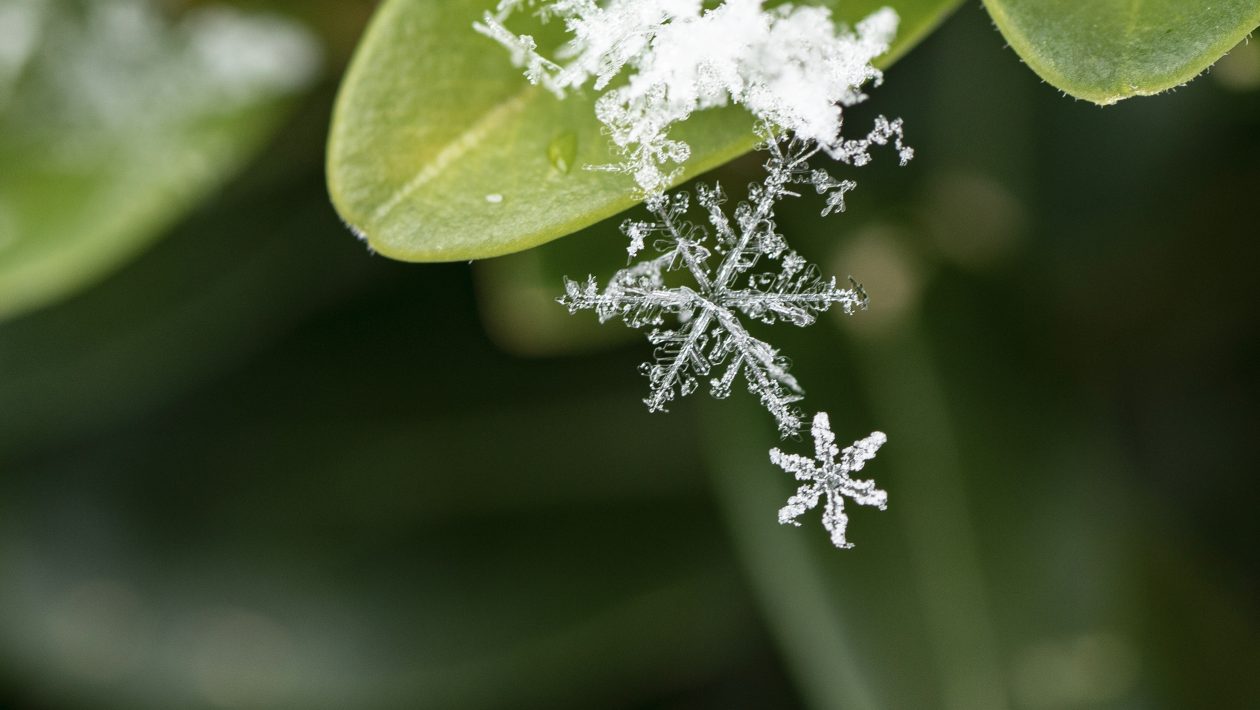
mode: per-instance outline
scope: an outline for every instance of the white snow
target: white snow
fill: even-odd
[[[540,84],[560,98],[590,83],[601,93],[595,112],[624,158],[620,164],[596,167],[631,174],[645,196],[663,192],[680,175],[680,166],[690,155],[690,146],[668,136],[674,124],[701,110],[733,104],[745,106],[758,120],[815,143],[834,158],[851,163],[862,153],[859,143],[841,138],[842,109],[867,99],[860,87],[883,80],[871,61],[886,52],[899,24],[897,14],[887,7],[875,12],[852,29],[834,24],[827,7],[783,5],[766,10],[762,0],[728,0],[707,11],[699,0],[556,0],[538,2],[504,0],[474,28],[505,46],[531,82]],[[541,54],[533,37],[515,34],[505,25],[514,12],[530,6],[545,19],[561,19],[572,38],[550,58]],[[885,127],[894,129],[904,162],[913,154],[900,143],[900,123],[889,121]],[[883,133],[884,142],[894,135]]]

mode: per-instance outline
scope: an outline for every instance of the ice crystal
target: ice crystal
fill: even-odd
[[[762,0],[502,0],[474,28],[507,48],[528,79],[561,98],[590,84],[599,95],[594,109],[623,162],[587,167],[631,174],[653,217],[622,224],[631,262],[646,250],[653,254],[618,271],[601,291],[594,277],[565,281],[565,295],[558,300],[572,313],[592,309],[602,322],[618,318],[631,328],[646,328],[655,356],[641,368],[649,380],[648,410],[664,411],[671,401],[695,392],[706,378],[712,396],[726,398],[739,378],[773,416],[782,437],[798,432],[804,416],[796,404],[804,394],[782,353],[747,330],[748,321],[808,326],[834,305],[850,314],[866,307],[867,298],[859,283],[843,289],[788,246],[774,219],[777,202],[809,188],[824,198],[823,216],[844,211],[846,196],[856,184],[807,165],[818,152],[847,165],[866,165],[872,146],[894,144],[903,166],[914,154],[903,142],[901,121],[879,117],[864,139],[842,137],[843,109],[866,100],[862,87],[883,81],[871,61],[888,50],[899,20],[891,8],[880,9],[852,28],[835,25],[827,8],[786,4],[767,9]],[[756,118],[769,152],[764,181],[749,186],[748,197],[728,214],[721,187],[697,187],[696,198],[705,220],[692,222],[690,195],[664,192],[680,175],[691,147],[670,135],[672,127],[698,111],[732,104],[742,105]],[[816,461],[772,449],[770,459],[804,483],[778,514],[781,523],[791,523],[825,497],[823,521],[836,547],[848,547],[843,498],[884,508],[887,496],[871,482],[851,478],[886,440],[879,431],[840,452],[825,412],[813,418]],[[548,58],[531,35],[516,35],[506,24],[520,10],[563,23],[570,39]]]
[[[766,10],[763,0],[728,0],[707,11],[700,0],[503,0],[474,28],[503,45],[528,78],[560,97],[589,83],[600,93],[595,110],[624,161],[618,164],[594,167],[631,174],[644,195],[661,194],[679,175],[679,166],[691,155],[688,144],[669,137],[671,127],[699,110],[734,104],[745,106],[758,120],[812,142],[836,160],[861,164],[868,143],[895,140],[904,164],[913,151],[901,143],[899,122],[882,121],[868,138],[855,141],[841,138],[842,109],[867,99],[860,87],[882,82],[882,75],[870,62],[887,50],[899,24],[895,11],[884,7],[857,24],[854,30],[834,24],[828,8],[785,4]],[[572,38],[549,59],[541,53],[533,36],[514,34],[505,23],[521,9],[532,9],[540,18],[562,20]]]
[[[824,171],[810,170],[807,160],[821,150],[816,143],[772,135],[765,144],[770,154],[763,183],[750,185],[748,200],[735,207],[732,220],[723,209],[725,197],[719,186],[697,189],[697,200],[707,215],[707,226],[688,221],[689,195],[682,192],[650,198],[647,204],[654,221],[627,220],[623,225],[632,258],[650,242],[658,255],[618,271],[601,292],[593,276],[580,283],[566,278],[565,294],[559,301],[572,312],[593,309],[602,323],[618,317],[632,328],[652,327],[647,337],[655,347],[655,361],[642,366],[651,386],[645,402],[651,411],[663,411],[671,400],[697,390],[701,379],[715,373],[708,385],[713,396],[724,399],[740,376],[775,419],[782,436],[797,432],[803,416],[795,405],[804,392],[789,371],[789,362],[774,347],[752,335],[744,326],[744,318],[771,324],[786,322],[803,327],[814,323],[818,315],[836,304],[847,313],[866,307],[866,295],[858,284],[843,289],[789,247],[775,224],[775,204],[786,197],[799,195],[793,188],[807,184],[826,197],[829,210],[843,210],[843,194],[853,187],[851,182],[835,180]],[[691,285],[666,282],[671,271],[690,278]],[[763,262],[770,262],[774,270],[752,273]],[[677,317],[677,326],[663,327],[667,316]]]
[[[875,432],[841,451],[836,444],[827,412],[820,412],[814,416],[812,431],[815,447],[815,459],[793,454],[786,454],[776,448],[770,451],[770,461],[803,483],[778,514],[780,524],[800,525],[798,518],[807,511],[817,506],[821,498],[825,498],[822,519],[823,525],[830,533],[832,543],[839,548],[852,548],[846,537],[848,518],[844,511],[844,498],[848,497],[858,504],[886,508],[887,492],[876,488],[873,480],[854,479],[850,475],[860,471],[886,441],[886,436],[881,432]]]

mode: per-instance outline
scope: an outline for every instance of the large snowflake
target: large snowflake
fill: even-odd
[[[848,518],[844,511],[844,498],[848,497],[856,503],[886,509],[887,493],[875,487],[874,480],[853,479],[850,475],[860,471],[886,441],[886,436],[881,432],[875,432],[841,451],[836,444],[827,412],[820,412],[814,417],[812,429],[816,452],[813,460],[794,454],[786,454],[776,448],[770,451],[770,461],[803,482],[779,513],[779,523],[799,526],[798,518],[808,510],[817,506],[821,498],[826,497],[822,521],[836,547],[845,548],[853,547],[845,538]]]
[[[844,197],[855,183],[836,180],[824,171],[809,169],[808,159],[820,150],[816,143],[772,136],[765,144],[769,154],[764,182],[749,187],[749,198],[734,209],[732,221],[723,209],[724,197],[719,186],[698,189],[696,198],[708,217],[708,227],[688,221],[689,197],[685,192],[651,197],[647,203],[655,221],[626,221],[621,228],[629,238],[631,259],[649,244],[659,255],[618,271],[601,292],[593,276],[580,283],[567,278],[561,303],[571,311],[594,310],[601,322],[620,317],[630,328],[652,327],[647,338],[656,346],[654,362],[644,363],[643,370],[650,380],[650,395],[644,400],[651,411],[663,411],[674,398],[692,393],[706,376],[713,396],[725,399],[740,376],[774,418],[783,437],[797,432],[803,416],[795,404],[804,395],[780,351],[749,333],[743,320],[808,326],[834,305],[849,313],[866,307],[866,294],[855,281],[850,288],[839,288],[835,278],[823,278],[817,269],[789,247],[775,225],[775,205],[781,198],[800,195],[793,189],[805,184],[827,198],[824,214],[844,210]],[[691,283],[669,283],[673,273],[688,277]],[[669,316],[677,319],[676,326],[662,327]],[[771,270],[755,271],[759,264],[770,266]]]

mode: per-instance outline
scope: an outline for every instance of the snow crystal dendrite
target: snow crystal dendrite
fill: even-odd
[[[697,200],[707,215],[707,226],[688,221],[689,197],[687,193],[653,197],[647,202],[655,221],[626,220],[621,229],[630,239],[629,255],[635,256],[651,237],[656,256],[618,271],[602,292],[592,276],[581,282],[566,279],[564,296],[559,301],[571,311],[594,310],[602,323],[617,317],[633,328],[650,326],[649,341],[656,346],[655,361],[642,367],[650,382],[650,394],[645,400],[651,411],[663,411],[671,400],[697,390],[701,378],[720,371],[708,384],[712,395],[724,399],[740,376],[774,418],[783,437],[798,431],[802,415],[795,405],[804,392],[789,371],[787,360],[772,346],[748,333],[743,320],[751,319],[770,324],[785,322],[804,327],[814,323],[818,315],[836,305],[848,313],[866,307],[866,296],[859,286],[843,289],[789,247],[775,225],[775,205],[802,183],[827,196],[828,209],[844,210],[843,197],[853,183],[834,180],[824,171],[810,169],[807,160],[821,149],[797,138],[772,137],[765,143],[770,154],[763,183],[750,185],[749,200],[736,206],[732,220],[723,209],[725,197],[719,186],[697,190]],[[690,284],[669,284],[665,277],[672,271],[689,276]],[[678,325],[663,328],[667,315],[677,317]],[[770,266],[769,270],[753,272],[760,265]]]
[[[509,50],[513,63],[523,68],[528,79],[561,97],[590,83],[600,93],[595,110],[624,162],[594,168],[631,174],[644,195],[660,194],[681,175],[679,166],[691,155],[689,145],[669,137],[671,127],[699,110],[734,104],[745,106],[755,118],[817,145],[835,160],[860,164],[865,142],[895,140],[904,164],[913,152],[901,143],[899,122],[883,121],[864,142],[842,139],[842,109],[867,99],[860,87],[882,82],[882,73],[871,65],[874,58],[886,52],[899,24],[895,11],[884,7],[859,23],[854,31],[834,23],[827,7],[784,5],[765,10],[762,0],[727,0],[709,11],[698,0],[503,0],[474,27]],[[514,34],[505,24],[516,11],[533,7],[538,17],[563,21],[572,38],[549,58],[540,53],[533,36]]]
[[[813,460],[794,454],[786,454],[776,448],[770,451],[770,461],[803,482],[778,515],[780,524],[800,525],[797,519],[807,511],[817,506],[821,498],[825,498],[822,520],[824,526],[830,533],[832,543],[839,548],[853,547],[846,539],[847,517],[844,511],[844,498],[848,497],[858,504],[877,507],[882,510],[886,508],[888,493],[875,487],[874,481],[854,479],[850,475],[860,471],[886,441],[886,436],[881,432],[875,432],[841,451],[836,444],[827,412],[820,412],[814,416],[812,431],[815,447],[815,456]]]

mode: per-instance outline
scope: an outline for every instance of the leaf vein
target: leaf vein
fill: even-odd
[[[527,102],[537,91],[537,87],[530,85],[487,113],[445,145],[435,156],[406,183],[397,189],[373,212],[372,221],[379,222],[417,191],[440,176],[450,167],[461,159],[507,120],[524,109]]]

